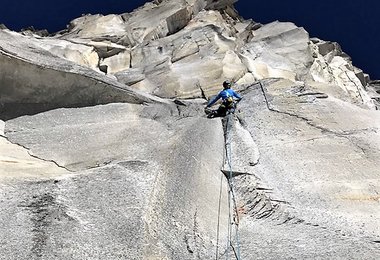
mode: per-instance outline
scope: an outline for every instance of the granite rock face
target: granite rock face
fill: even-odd
[[[0,209],[0,259],[235,259],[239,253],[242,259],[380,259],[380,209],[380,141],[379,84],[352,63],[339,44],[310,37],[304,29],[289,22],[259,23],[241,18],[233,7],[234,0],[219,1],[203,0],[159,0],[146,4],[130,13],[106,15],[86,15],[71,21],[67,29],[48,36],[31,30],[15,33],[3,27],[0,32]],[[207,119],[202,110],[210,97],[218,93],[225,78],[235,82],[234,88],[244,97],[235,114],[224,118]],[[228,195],[232,184],[234,200]],[[238,226],[238,235],[231,229]]]
[[[61,170],[60,176],[55,172],[48,176],[31,175],[30,167],[22,169],[12,168],[14,172],[12,187],[2,183],[2,192],[11,198],[17,195],[17,199],[3,201],[3,205],[13,210],[2,211],[1,218],[6,218],[18,208],[18,219],[13,218],[2,227],[1,242],[7,241],[8,247],[2,249],[2,255],[8,255],[10,259],[45,258],[74,259],[93,258],[156,259],[168,257],[176,259],[190,255],[190,251],[205,259],[211,258],[215,247],[215,236],[218,218],[225,224],[227,220],[226,212],[227,200],[220,200],[220,196],[226,198],[227,187],[225,177],[219,172],[223,161],[223,130],[218,120],[209,120],[199,117],[181,117],[175,108],[159,105],[110,104],[110,105],[73,109],[59,109],[33,116],[19,118],[7,121],[6,131],[8,140],[15,144],[20,143],[37,161],[54,163],[55,168]],[[226,226],[220,226],[220,234],[226,237]],[[1,175],[12,180],[6,167]],[[27,163],[15,158],[13,163],[17,166]],[[26,250],[18,251],[12,250],[21,245]],[[48,170],[38,165],[39,170],[47,174]],[[69,243],[68,251],[61,250]],[[21,220],[23,225],[15,227]]]
[[[91,61],[93,58],[91,53],[86,46],[75,45],[68,42],[56,41],[49,39],[40,40],[20,35],[16,32],[0,31],[2,45],[0,51],[0,66],[2,72],[0,76],[1,87],[0,100],[2,108],[1,114],[4,119],[27,113],[33,113],[55,108],[81,106],[101,104],[112,102],[124,102],[143,103],[158,99],[148,94],[133,90],[98,71],[92,69]]]
[[[232,5],[234,1],[179,1],[159,1],[148,3],[132,12],[119,15],[86,15],[72,21],[67,30],[58,33],[51,37],[25,36],[2,30],[2,56],[12,60],[27,60],[44,67],[56,67],[57,71],[72,72],[76,74],[92,75],[98,81],[105,81],[114,88],[131,88],[165,98],[193,98],[213,95],[218,91],[221,79],[231,79],[241,84],[249,85],[258,80],[270,77],[286,78],[295,81],[316,82],[339,86],[349,93],[353,101],[374,108],[373,102],[365,90],[370,78],[353,66],[349,58],[340,48],[338,44],[310,38],[305,30],[290,23],[278,22],[262,25],[239,17]],[[93,103],[106,103],[110,101],[92,99]],[[80,103],[76,101],[65,105],[69,106]],[[130,101],[125,96],[118,101]],[[3,77],[4,85],[10,85]],[[55,81],[56,88],[63,89]],[[23,83],[28,78],[22,79],[17,75]],[[13,70],[14,65],[6,67]],[[56,55],[61,58],[57,63]],[[7,99],[0,102],[9,103]],[[7,87],[15,89],[13,85]],[[65,85],[74,85],[66,82]],[[36,102],[47,103],[41,100]],[[95,86],[91,91],[96,91]]]
[[[338,98],[336,94],[327,92],[328,98],[316,94],[326,90],[321,88],[298,86],[289,80],[277,79],[264,81],[249,88],[245,93],[245,98],[240,105],[247,130],[251,133],[260,153],[259,163],[252,168],[253,175],[237,176],[235,181],[240,197],[246,202],[243,207],[247,216],[241,221],[243,257],[250,259],[253,254],[259,259],[313,259],[323,257],[334,259],[375,259],[380,256],[377,242],[379,235],[379,173],[379,123],[380,116],[377,111],[362,109],[351,103]],[[238,153],[235,157],[238,162],[241,157]]]

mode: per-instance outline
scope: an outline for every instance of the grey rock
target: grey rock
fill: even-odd
[[[321,43],[317,45],[319,50],[319,53],[324,56],[333,51],[336,53],[334,54],[341,54],[342,52],[341,48],[339,44],[335,42],[321,42]]]
[[[49,33],[47,29],[41,29],[43,30],[36,29],[32,26],[26,28],[22,28],[20,32],[24,35],[28,35],[31,36],[35,35],[36,36],[45,37],[49,36]]]
[[[371,98],[374,102],[376,106],[377,110],[380,110],[380,81],[374,80],[375,81],[370,81],[369,84],[368,88],[369,94]]]
[[[242,49],[241,55],[243,58],[243,62],[256,78],[260,79],[268,77],[282,77],[294,80],[300,80],[304,78],[313,60],[311,54],[308,43],[309,39],[308,33],[302,28],[300,28],[291,23],[283,23],[277,21],[263,26],[254,32],[254,36]]]
[[[145,79],[145,73],[144,75],[142,69],[136,68],[132,68],[127,70],[121,71],[116,73],[115,76],[119,82],[123,83],[127,85],[133,85]]]
[[[220,121],[196,117],[172,118],[171,108],[161,105],[145,106],[126,104],[114,104],[80,109],[60,109],[32,116],[7,121],[6,134],[10,141],[19,143],[31,150],[35,157],[43,158],[75,172],[70,176],[65,175],[51,180],[23,182],[19,177],[10,182],[2,182],[0,204],[13,210],[1,211],[0,218],[4,221],[11,215],[19,215],[1,228],[1,251],[12,259],[48,258],[63,259],[103,258],[114,259],[122,258],[135,259],[158,258],[181,259],[193,259],[194,255],[204,259],[211,258],[215,252],[217,228],[220,233],[220,252],[225,247],[227,234],[226,197],[226,181],[220,170],[223,160],[223,132]],[[13,250],[23,244],[23,250]]]
[[[254,176],[240,176],[236,184],[240,198],[244,198],[246,214],[241,223],[241,236],[243,256],[257,255],[259,259],[280,257],[300,259],[320,257],[339,258],[346,254],[353,259],[375,259],[379,257],[378,249],[372,241],[379,236],[378,219],[379,202],[375,191],[379,189],[377,158],[379,151],[378,135],[377,112],[358,108],[350,103],[330,96],[326,99],[318,99],[313,103],[300,103],[298,95],[292,94],[294,87],[289,81],[264,81],[262,87],[258,84],[249,89],[240,105],[245,117],[246,127],[251,133],[260,153],[260,161],[254,168]],[[263,195],[259,195],[261,190],[265,191]]]
[[[0,120],[0,135],[3,136],[4,136],[4,131],[5,125],[4,121]]]
[[[120,83],[97,72],[64,59],[59,58],[53,54],[28,41],[28,38],[12,32],[1,31],[1,40],[0,65],[1,69],[0,80],[2,87],[0,90],[0,102],[2,105],[1,118],[10,118],[22,114],[31,114],[42,111],[59,107],[71,107],[101,104],[106,103],[127,101],[135,103],[149,102],[154,100],[161,102],[156,98],[151,96],[131,89]]]
[[[68,29],[46,38],[32,33],[24,35],[6,30],[0,30],[0,104],[1,112],[0,131],[0,209],[0,259],[233,259],[232,243],[244,259],[379,259],[379,189],[380,116],[376,108],[379,97],[379,84],[353,65],[350,58],[337,43],[311,38],[305,30],[291,23],[276,22],[263,24],[241,18],[233,7],[235,1],[181,0],[156,0],[125,15],[85,15],[71,22]],[[234,80],[234,87],[243,97],[234,115],[224,118],[207,119],[203,111],[207,99],[219,92],[224,79]]]
[[[311,43],[310,45],[313,52],[314,61],[310,68],[309,75],[309,79],[305,80],[309,85],[310,80],[314,82],[326,83],[331,85],[335,85],[339,87],[349,94],[352,102],[359,104],[364,104],[367,108],[374,109],[375,105],[366,91],[366,87],[368,83],[367,78],[359,69],[352,65],[351,59],[343,52],[337,43],[327,43],[319,40],[315,40],[316,44]],[[322,46],[322,53],[326,55],[321,55],[319,46]]]

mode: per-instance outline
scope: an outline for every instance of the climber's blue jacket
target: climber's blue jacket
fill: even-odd
[[[241,96],[234,91],[235,90],[229,89],[224,89],[216,96],[208,102],[207,107],[213,106],[212,105],[217,101],[218,101],[221,97],[223,101],[227,100],[230,97],[234,97],[239,100],[241,99]]]

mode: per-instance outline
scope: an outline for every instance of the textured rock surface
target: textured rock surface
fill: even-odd
[[[308,33],[302,28],[297,28],[294,24],[290,23],[273,22],[262,27],[254,32],[254,36],[250,42],[243,47],[244,52],[242,54],[249,69],[254,75],[255,77],[259,79],[271,77],[277,77],[286,78],[294,80],[298,79],[302,79],[307,72],[311,62],[312,62],[312,58],[308,44],[309,40]]]
[[[376,80],[372,81],[371,81],[368,87],[368,91],[370,96],[374,102],[377,109],[378,110],[380,110],[380,81]]]
[[[338,44],[310,37],[307,32],[291,23],[276,22],[261,24],[240,18],[233,6],[234,1],[188,0],[161,0],[148,3],[130,13],[109,15],[86,15],[72,21],[67,29],[46,38],[31,30],[18,33],[0,29],[0,119],[0,162],[0,250],[0,259],[215,259],[234,259],[231,247],[226,247],[230,222],[239,222],[239,237],[230,234],[233,245],[239,240],[242,259],[380,259],[380,221],[380,137],[379,84],[354,65]],[[237,83],[234,87],[243,95],[236,114],[228,119],[208,119],[202,114],[206,100],[217,93],[224,79],[230,79]],[[231,173],[236,197],[236,210],[228,198],[228,178]]]
[[[380,181],[379,176],[379,114],[375,111],[365,110],[329,95],[327,99],[310,98],[299,94],[316,92],[317,89],[300,89],[291,82],[282,80],[264,81],[262,87],[258,84],[251,87],[246,93],[241,105],[247,128],[252,134],[260,152],[259,164],[254,167],[254,176],[237,177],[240,198],[244,198],[246,215],[241,224],[243,255],[250,260],[250,255],[257,255],[258,259],[273,259],[279,257],[286,259],[304,259],[324,257],[331,259],[347,258],[356,259],[377,259],[380,255],[378,246],[375,242],[380,237],[379,222],[380,199],[378,193]]]
[[[1,120],[0,121],[0,135],[3,136],[4,136],[4,134],[5,122]]]
[[[62,259],[105,258],[112,259],[125,258],[130,259],[165,258],[176,259],[195,254],[207,260],[214,251],[218,216],[218,202],[222,203],[220,221],[226,224],[226,200],[220,200],[219,196],[226,198],[226,182],[220,171],[223,160],[223,132],[218,120],[208,120],[204,118],[183,118],[173,115],[171,109],[160,106],[146,106],[121,104],[79,109],[61,109],[29,117],[22,117],[7,122],[6,132],[9,140],[21,143],[33,152],[34,156],[51,161],[73,172],[72,177],[64,175],[43,181],[25,181],[17,179],[1,183],[3,198],[15,198],[10,200],[2,200],[2,208],[17,209],[18,216],[2,227],[1,241],[9,246],[1,248],[3,255],[8,255],[10,259],[57,258]],[[9,210],[0,213],[2,221],[6,219],[15,211]],[[226,238],[225,225],[220,227],[220,232]],[[26,250],[14,251],[14,247],[22,246]],[[33,174],[28,168],[24,173]],[[70,240],[70,247],[65,246]]]
[[[153,100],[158,100],[157,98],[146,94],[137,92],[100,73],[75,63],[66,59],[61,58],[50,52],[54,50],[62,54],[61,47],[57,50],[52,45],[50,51],[46,50],[47,40],[42,43],[39,40],[24,36],[18,35],[17,33],[5,31],[0,31],[1,36],[0,61],[1,72],[0,77],[1,91],[0,101],[2,108],[1,114],[3,118],[7,118],[26,113],[32,113],[60,107],[67,107],[93,105],[112,102],[131,102],[136,103],[149,102]],[[71,49],[65,51],[70,54]]]
[[[161,97],[172,98],[176,97],[190,98],[214,95],[220,84],[221,79],[229,78],[246,85],[252,84],[255,80],[270,77],[279,77],[294,80],[308,81],[310,85],[315,82],[339,86],[351,95],[352,101],[375,108],[365,89],[368,83],[368,76],[353,66],[348,56],[342,52],[338,44],[315,39],[310,39],[307,32],[291,23],[275,22],[263,26],[251,21],[245,21],[238,16],[232,5],[233,1],[189,1],[179,0],[149,3],[129,14],[113,15],[85,15],[71,22],[69,29],[49,38],[33,37],[22,37],[2,30],[2,48],[7,56],[12,53],[38,64],[67,72],[67,68],[74,65],[63,60],[73,61],[76,65],[69,71],[92,76],[120,88],[125,88],[124,84]],[[46,56],[58,56],[63,59],[57,64]],[[42,53],[43,63],[36,53]],[[128,101],[128,98],[119,98],[119,101]],[[84,70],[84,66],[94,71]],[[101,103],[110,102],[103,99]],[[9,46],[9,42],[17,43]],[[37,55],[30,55],[31,51]]]

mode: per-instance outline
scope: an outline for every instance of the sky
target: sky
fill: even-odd
[[[277,20],[287,22],[292,22],[308,31],[311,37],[316,37],[328,41],[334,41],[339,43],[344,51],[352,58],[354,65],[360,68],[370,75],[371,79],[380,79],[380,71],[378,63],[380,59],[380,24],[379,20],[380,6],[380,1],[373,0],[369,1],[347,0],[320,0],[316,1],[296,0],[267,0],[263,1],[247,0],[240,0],[234,5],[241,16],[264,24]],[[42,0],[0,0],[0,23],[4,24],[9,28],[16,31],[29,26],[33,26],[37,29],[47,29],[52,33],[65,29],[67,24],[72,20],[84,14],[104,14],[129,12],[148,1],[144,0],[66,0],[56,0],[52,1]]]

